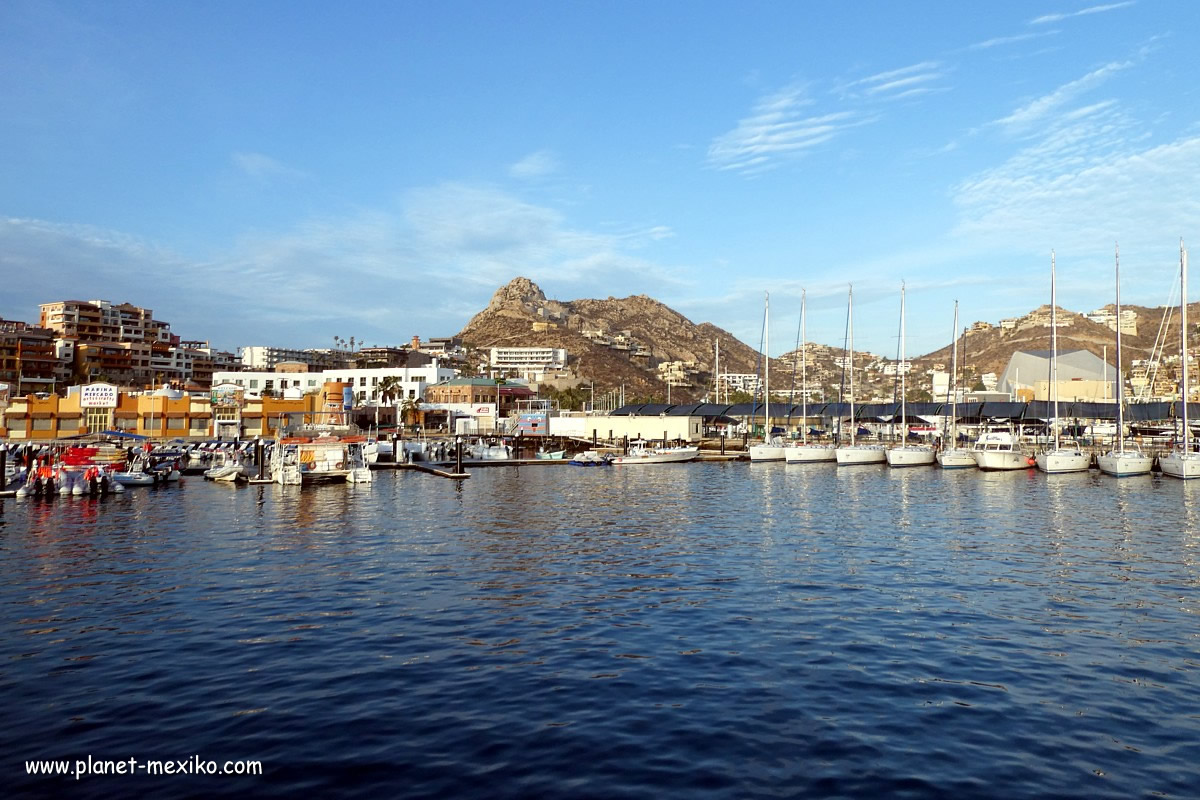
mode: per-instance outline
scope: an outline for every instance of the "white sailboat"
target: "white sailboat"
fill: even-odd
[[[781,461],[785,460],[786,445],[781,438],[772,435],[772,427],[770,415],[769,388],[769,292],[765,297],[764,314],[764,436],[762,443],[750,446],[749,453],[751,462],[774,461]]]
[[[1164,475],[1184,479],[1200,478],[1200,453],[1193,452],[1190,442],[1190,433],[1188,407],[1189,391],[1189,381],[1187,335],[1187,254],[1181,239],[1180,248],[1181,300],[1180,304],[1182,380],[1181,384],[1182,406],[1182,443],[1159,458],[1160,467]]]
[[[1101,472],[1118,477],[1149,474],[1152,468],[1153,458],[1134,446],[1127,450],[1125,445],[1123,407],[1124,403],[1124,380],[1121,372],[1122,364],[1122,353],[1119,257],[1119,244],[1115,250],[1116,272],[1116,290],[1115,313],[1117,321],[1116,330],[1117,425],[1116,430],[1117,439],[1116,448],[1098,457],[1097,462]]]
[[[949,383],[950,388],[951,412],[949,431],[949,446],[943,446],[937,453],[937,462],[944,469],[976,467],[977,463],[974,452],[967,448],[959,447],[957,443],[957,369],[958,353],[958,302],[955,300],[952,336],[953,341],[952,354],[952,370]]]
[[[890,467],[900,467],[932,465],[935,461],[935,454],[933,448],[927,445],[913,445],[908,443],[907,438],[909,430],[907,419],[906,391],[905,314],[905,288],[902,282],[901,293],[901,306],[899,367],[901,383],[901,427],[902,443],[887,450],[885,456]]]
[[[808,430],[807,415],[807,351],[806,328],[806,291],[802,290],[801,322],[800,326],[801,336],[801,366],[802,380],[801,441],[794,446],[785,449],[785,459],[787,463],[804,463],[836,461],[835,449],[832,444],[810,443],[807,437]]]
[[[856,443],[857,422],[855,415],[853,343],[852,285],[849,290],[848,303],[848,346],[846,355],[849,374],[850,440],[848,445],[840,446],[835,449],[835,458],[839,466],[878,463],[886,462],[886,456],[884,448],[878,445],[860,444]]]
[[[1055,276],[1055,258],[1052,250],[1051,287],[1051,349],[1050,372],[1050,390],[1053,394],[1053,410],[1054,448],[1040,451],[1035,456],[1037,467],[1042,471],[1048,473],[1061,473],[1085,471],[1090,467],[1090,456],[1082,452],[1077,442],[1073,442],[1074,447],[1064,447],[1061,438],[1061,430],[1059,422],[1059,405],[1057,355],[1056,289]]]

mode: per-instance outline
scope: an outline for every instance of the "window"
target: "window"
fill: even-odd
[[[186,419],[182,418],[167,418],[167,428],[171,430],[181,430],[186,428]]]
[[[109,429],[112,425],[111,419],[112,409],[106,408],[85,408],[85,424],[89,432],[96,432]]]
[[[361,376],[359,380],[359,386],[366,386],[366,382],[367,382],[366,376]]]
[[[258,388],[258,379],[251,379],[249,382],[249,388],[254,389]]]
[[[378,376],[372,376],[371,383],[372,386],[377,386],[379,381],[379,380]]]

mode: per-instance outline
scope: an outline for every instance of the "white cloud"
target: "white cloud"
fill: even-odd
[[[284,178],[290,179],[307,177],[303,171],[290,167],[267,155],[251,152],[234,152],[231,157],[235,166],[250,177],[261,180]]]
[[[869,122],[855,111],[842,111],[805,117],[801,110],[814,104],[802,87],[792,86],[763,97],[755,106],[752,115],[739,121],[737,127],[713,140],[708,151],[708,163],[717,169],[752,174],[772,168],[784,157],[794,158],[832,139],[845,130]]]
[[[560,167],[559,161],[556,155],[550,151],[540,150],[529,154],[509,167],[509,174],[513,177],[520,179],[530,179],[542,177],[552,174],[558,171]]]
[[[35,320],[38,304],[64,298],[125,300],[151,308],[185,338],[209,338],[220,348],[257,343],[322,347],[336,334],[381,344],[405,341],[413,334],[446,336],[459,330],[471,314],[483,308],[498,287],[520,274],[540,283],[548,294],[567,298],[610,295],[613,285],[657,295],[684,282],[672,271],[636,253],[673,234],[662,225],[629,225],[614,233],[577,229],[556,209],[534,205],[491,187],[444,183],[407,193],[399,208],[370,211],[349,217],[310,220],[282,231],[248,234],[203,262],[120,232],[25,219],[0,219],[0,270],[6,277],[0,317]]]
[[[1054,13],[1040,16],[1029,21],[1029,25],[1035,25],[1044,24],[1061,21],[1070,18],[1106,12],[1131,6],[1135,4],[1134,0],[1094,6],[1071,12]]]
[[[996,37],[969,45],[966,49],[973,50],[990,49],[996,47],[1049,36],[1057,35],[1061,31],[1057,30],[1049,30],[1051,31],[1033,32],[1007,36]]]
[[[1012,132],[1020,132],[1029,128],[1091,89],[1102,84],[1114,75],[1132,66],[1132,62],[1111,62],[1073,81],[1064,84],[1048,94],[1030,101],[1007,116],[998,120],[994,124],[1005,128]]]

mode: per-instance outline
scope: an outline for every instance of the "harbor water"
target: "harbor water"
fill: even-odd
[[[1200,780],[1200,485],[1150,476],[1117,480],[1092,473],[1060,475],[774,464],[704,463],[633,468],[511,467],[480,469],[462,483],[411,472],[377,472],[374,483],[306,488],[185,482],[101,499],[0,500],[0,701],[0,791],[5,796],[138,797],[670,798],[837,797],[1072,798],[1197,797]],[[148,774],[29,775],[28,761],[258,761],[262,775]]]

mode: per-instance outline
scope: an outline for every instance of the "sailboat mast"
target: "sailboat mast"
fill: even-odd
[[[1118,453],[1123,454],[1124,450],[1123,396],[1123,380],[1121,371],[1122,357],[1121,314],[1119,258],[1119,243],[1115,243],[1116,298],[1115,303],[1116,327],[1116,367],[1117,389],[1116,396],[1118,407],[1117,411],[1118,415],[1117,423]]]
[[[953,345],[952,352],[952,372],[950,381],[952,414],[950,429],[951,433],[951,447],[957,447],[957,414],[956,410],[957,396],[958,337],[958,303],[956,299],[954,307],[954,318],[952,332]]]
[[[852,446],[856,443],[856,439],[855,400],[853,354],[854,350],[853,337],[852,292],[852,284],[849,289],[848,306],[848,360],[849,382],[850,413],[851,433],[850,442]]]
[[[801,422],[802,432],[802,444],[807,444],[807,359],[806,322],[806,290],[802,290],[802,300],[800,324],[801,352],[802,396],[802,418]]]
[[[1187,252],[1184,248],[1182,238],[1180,245],[1181,259],[1181,327],[1182,396],[1183,449],[1184,454],[1190,453],[1188,412],[1189,384],[1187,340]]]
[[[900,361],[898,367],[901,374],[901,420],[903,444],[907,444],[908,438],[908,430],[906,412],[906,373],[904,368],[905,362],[905,286],[902,281],[901,296],[900,345]]]
[[[1051,325],[1052,329],[1051,344],[1051,358],[1050,367],[1051,389],[1053,393],[1053,423],[1055,431],[1055,450],[1060,448],[1060,434],[1058,420],[1059,405],[1058,407],[1057,341],[1056,306],[1055,254],[1052,249],[1051,300]]]
[[[769,329],[769,291],[765,294],[764,309],[764,440],[764,444],[770,440],[770,430],[771,426],[769,404]]]

